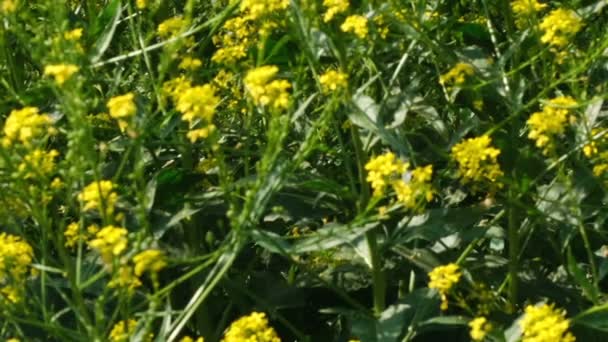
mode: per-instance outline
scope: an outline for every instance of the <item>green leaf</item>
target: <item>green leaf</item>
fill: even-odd
[[[585,273],[582,269],[578,264],[575,259],[570,248],[568,250],[568,269],[570,273],[573,277],[576,282],[581,288],[584,294],[588,299],[594,303],[599,303],[599,293],[595,286],[588,280]]]
[[[595,306],[579,314],[571,320],[574,324],[601,331],[608,333],[608,304],[604,304],[599,306]]]
[[[91,33],[92,37],[98,37],[93,48],[93,54],[91,57],[91,62],[95,63],[99,62],[104,53],[108,48],[113,38],[118,24],[119,24],[122,12],[122,2],[119,0],[113,0],[105,7],[95,24]]]

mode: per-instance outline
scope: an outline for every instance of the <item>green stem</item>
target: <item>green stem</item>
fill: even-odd
[[[589,240],[586,230],[583,224],[579,222],[578,228],[583,240],[584,246],[589,260],[589,264],[591,268],[591,271],[594,285],[597,289],[598,283],[598,278],[599,279],[594,255]]]
[[[511,311],[514,312],[517,304],[518,294],[518,270],[519,248],[519,244],[518,229],[515,220],[515,209],[512,205],[508,210],[508,231],[509,253],[509,283],[508,300]],[[512,192],[509,193],[511,198]]]

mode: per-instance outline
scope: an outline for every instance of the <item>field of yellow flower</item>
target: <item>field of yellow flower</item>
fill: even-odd
[[[565,342],[608,341],[608,24],[608,0],[35,0],[0,0],[0,341],[311,342],[400,342],[419,341]]]

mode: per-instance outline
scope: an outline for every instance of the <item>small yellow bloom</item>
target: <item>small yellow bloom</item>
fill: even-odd
[[[578,104],[573,98],[566,96],[561,96],[551,100],[544,106],[542,111],[534,113],[527,121],[529,128],[528,138],[534,140],[537,147],[542,149],[543,154],[547,155],[553,150],[555,146],[554,142],[555,138],[564,133],[566,127],[574,118],[572,108]]]
[[[80,225],[78,222],[73,222],[68,225],[67,226],[64,232],[65,241],[64,245],[68,248],[75,248],[78,243],[81,240]]]
[[[125,342],[129,341],[130,336],[134,333],[137,325],[136,321],[132,319],[128,319],[130,320],[125,320],[117,322],[113,327],[110,333],[109,338],[110,342]]]
[[[337,14],[343,13],[347,11],[349,7],[349,0],[324,0],[323,3],[324,7],[326,7],[326,11],[323,18],[324,22],[328,22],[332,20]]]
[[[368,20],[366,17],[359,15],[352,15],[348,17],[340,27],[343,32],[351,32],[355,34],[358,38],[362,39],[368,36]]]
[[[18,4],[16,0],[2,0],[2,1],[0,4],[0,11],[3,13],[11,13],[16,11],[17,5]]]
[[[119,256],[126,250],[128,242],[127,236],[128,232],[125,228],[113,226],[106,226],[95,235],[95,238],[89,241],[89,246],[93,249],[97,250],[100,254],[102,259],[107,265],[111,265],[114,258]]]
[[[136,0],[136,7],[139,9],[145,9],[147,6],[147,0]]]
[[[22,163],[19,164],[18,169],[25,179],[34,179],[41,176],[46,177],[53,173],[55,169],[55,159],[60,153],[56,150],[45,151],[41,149],[35,149],[27,154],[23,159]]]
[[[184,336],[180,341],[181,342],[204,342],[204,338],[202,337],[198,337],[196,340],[188,336]]]
[[[25,107],[18,110],[13,110],[5,121],[4,130],[5,138],[2,143],[6,146],[10,146],[14,141],[19,141],[28,147],[34,139],[41,137],[45,133],[53,134],[54,130],[51,126],[52,121],[49,115],[45,114],[39,114],[39,109],[35,107]]]
[[[280,11],[284,11],[289,5],[289,0],[242,0],[240,8],[241,12],[247,13],[251,19],[256,20],[262,17],[267,16]]]
[[[131,92],[120,96],[116,96],[112,98],[107,102],[107,106],[109,110],[109,115],[118,122],[120,130],[124,132],[129,125],[132,118],[136,113],[137,109],[134,99],[135,95]]]
[[[166,39],[175,37],[185,30],[188,24],[187,20],[181,16],[176,16],[171,18],[167,19],[160,24],[158,26],[157,30],[158,34],[161,38]]]
[[[447,294],[451,289],[459,280],[462,275],[460,271],[459,265],[452,263],[446,265],[435,267],[429,274],[430,280],[428,286],[429,288],[438,290],[440,294],[442,300],[441,307],[442,310],[447,310],[448,306],[447,298]]]
[[[70,79],[73,74],[79,71],[79,67],[75,65],[71,64],[59,64],[55,65],[49,65],[45,66],[44,73],[45,75],[54,77],[56,83],[60,86],[64,84],[68,79]]]
[[[114,191],[114,185],[111,181],[105,180],[97,182],[93,182],[84,188],[77,198],[84,203],[83,209],[84,211],[95,210],[105,211],[109,216],[113,213],[115,204],[118,200],[118,196]]]
[[[255,104],[265,107],[268,106],[276,110],[287,109],[289,105],[289,95],[288,91],[291,87],[291,84],[285,80],[276,80],[274,79],[279,70],[277,66],[262,66],[249,71],[244,80],[245,86],[252,98]]]
[[[475,71],[472,65],[467,63],[459,62],[446,73],[440,76],[440,84],[448,86],[459,86],[463,85],[468,77],[474,75]]]
[[[195,70],[201,67],[202,66],[202,62],[200,59],[187,56],[183,58],[178,67],[183,70]]]
[[[375,195],[378,196],[384,193],[386,186],[402,176],[409,166],[409,164],[403,162],[396,157],[394,153],[388,152],[384,154],[373,158],[368,161],[365,166],[365,170],[367,171],[367,176],[366,180],[370,183]]]
[[[64,33],[64,38],[67,40],[74,41],[78,40],[82,37],[83,31],[83,29],[81,28],[77,28],[72,30],[71,30]]]
[[[468,324],[470,328],[470,336],[473,341],[482,341],[488,333],[492,330],[492,326],[490,322],[489,323],[485,317],[477,317],[469,322]]]
[[[541,39],[542,42],[554,48],[562,48],[569,44],[574,35],[582,28],[583,24],[582,19],[572,10],[559,8],[550,12],[542,21],[539,27],[544,33]]]
[[[157,273],[167,266],[166,258],[163,252],[159,250],[153,249],[148,249],[134,256],[133,261],[135,265],[135,275],[140,276],[146,272]]]
[[[500,187],[498,180],[503,174],[497,161],[500,150],[492,147],[490,137],[486,135],[480,137],[468,139],[456,145],[452,148],[452,158],[459,164],[459,174],[463,183],[495,183]]]
[[[529,305],[526,307],[524,317],[520,320],[519,324],[522,330],[522,342],[575,342],[575,337],[569,331],[570,321],[564,317],[566,314],[564,310],[556,309],[553,304],[550,305],[545,303],[537,306]]]
[[[130,292],[134,291],[134,290],[142,285],[140,279],[135,276],[132,267],[127,265],[121,265],[116,272],[113,279],[108,283],[108,287],[113,288],[125,289]]]
[[[265,314],[265,313],[254,312],[249,315],[243,317],[232,323],[226,332],[221,342],[241,342],[245,341],[268,342],[281,342],[281,341],[274,329],[270,326]]]
[[[324,93],[329,93],[333,91],[338,91],[347,87],[348,85],[348,75],[344,73],[334,70],[329,70],[319,77],[320,84]]]

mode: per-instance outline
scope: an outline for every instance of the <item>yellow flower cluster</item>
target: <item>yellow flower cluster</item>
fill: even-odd
[[[91,248],[97,250],[101,256],[102,260],[108,265],[111,265],[115,257],[119,257],[126,249],[128,244],[127,236],[128,232],[125,228],[113,226],[106,226],[99,231],[92,240],[88,243]]]
[[[339,28],[344,32],[350,32],[355,34],[358,38],[363,39],[368,36],[368,20],[366,17],[359,15],[352,15],[347,17],[343,24]]]
[[[543,107],[542,111],[534,113],[527,121],[529,129],[528,138],[535,140],[535,145],[542,150],[545,155],[549,154],[555,148],[554,138],[564,133],[567,124],[575,119],[572,108],[578,104],[573,98],[566,96],[561,96],[550,100]]]
[[[593,166],[593,172],[596,177],[601,177],[605,175],[608,171],[608,134],[604,133],[602,136],[591,141],[583,147],[583,151],[585,156],[592,162]],[[596,128],[591,131],[591,135],[595,136],[601,133],[603,130]]]
[[[349,7],[349,0],[323,0],[323,4],[326,9],[323,18],[324,22],[329,22],[338,14],[343,13],[347,11]]]
[[[110,332],[109,337],[109,342],[127,342],[131,340],[131,336],[136,333],[137,321],[131,319],[119,321],[115,324]],[[150,342],[154,339],[154,335],[151,333],[144,338],[142,342]]]
[[[420,208],[422,203],[432,201],[434,194],[431,183],[432,175],[432,165],[426,165],[428,166],[415,168],[411,173],[411,178],[408,183],[402,179],[396,180],[392,185],[397,197],[398,201],[404,204],[407,208],[415,210]]]
[[[249,315],[241,318],[232,323],[226,332],[221,342],[281,342],[274,329],[270,326],[265,314],[265,313],[254,312]]]
[[[525,28],[531,19],[537,12],[541,11],[547,7],[547,5],[543,3],[540,3],[536,0],[512,0],[511,3],[511,8],[515,16],[515,21],[518,28]]]
[[[225,64],[233,64],[246,57],[249,47],[254,43],[255,39],[256,25],[251,19],[239,16],[228,20],[223,24],[221,34],[213,36],[213,43],[220,48],[212,55],[212,61]]]
[[[540,40],[544,43],[547,44],[553,48],[559,49],[565,47],[582,27],[583,23],[581,18],[573,11],[568,9],[560,9],[562,8],[551,11],[542,21],[539,27],[544,33]]]
[[[492,329],[492,324],[484,317],[476,317],[475,319],[471,320],[468,324],[470,328],[470,336],[473,341],[483,341],[486,336]]]
[[[64,33],[64,39],[65,39],[69,41],[76,41],[80,39],[82,37],[83,33],[83,29],[81,28],[78,28],[71,30]]]
[[[202,86],[195,86],[184,90],[177,99],[176,107],[182,114],[182,119],[190,124],[190,130],[187,135],[192,143],[196,142],[197,140],[206,138],[214,131],[215,127],[212,122],[215,110],[220,100],[215,94],[215,89],[211,84],[206,84]],[[195,128],[197,126],[200,128]]]
[[[289,5],[289,0],[242,0],[240,7],[241,12],[246,12],[251,19],[256,20],[270,15],[277,12],[285,10]]]
[[[0,11],[3,13],[11,13],[15,11],[17,7],[17,1],[15,0],[2,0],[2,1],[0,4]]]
[[[285,11],[289,5],[289,0],[243,0],[240,6],[240,15],[230,19],[225,22],[219,34],[213,37],[214,44],[219,49],[212,55],[212,61],[217,63],[226,64],[233,64],[246,57],[249,48],[257,42],[259,36],[267,36],[277,25],[277,19],[281,13]]]
[[[516,16],[529,16],[533,14],[542,10],[547,7],[547,4],[539,3],[538,0],[513,0],[511,3],[511,7],[513,11]]]
[[[276,80],[274,79],[279,70],[277,66],[263,66],[250,70],[247,74],[244,80],[245,87],[256,105],[264,107],[269,107],[275,110],[287,109],[289,105],[290,99],[288,91],[291,87],[291,84],[285,80]]]
[[[428,287],[432,289],[436,289],[440,294],[442,302],[441,307],[442,310],[447,310],[448,306],[447,295],[454,285],[458,283],[462,275],[460,271],[459,265],[452,263],[446,265],[435,267],[429,274],[430,281],[429,282]]]
[[[565,317],[566,311],[554,308],[553,304],[550,305],[545,303],[537,306],[530,305],[525,308],[525,314],[519,323],[522,330],[522,342],[575,342],[575,337],[568,331],[570,323]]]
[[[83,202],[83,211],[97,210],[107,215],[111,215],[114,211],[114,206],[118,200],[118,196],[114,191],[114,184],[108,180],[104,180],[97,182],[93,182],[85,187],[78,196],[78,199]]]
[[[402,203],[409,209],[419,209],[424,202],[430,202],[433,198],[434,192],[431,185],[432,171],[432,165],[428,165],[424,167],[419,167],[411,171],[409,175],[410,180],[406,181],[402,178],[408,170],[410,164],[399,160],[391,151],[369,160],[365,167],[368,174],[366,179],[370,184],[373,190],[375,196],[381,196],[385,191],[388,185],[392,186],[398,201]]]
[[[148,249],[138,254],[133,257],[133,261],[135,265],[134,270],[136,276],[140,276],[149,271],[152,275],[157,273],[167,266],[166,258],[163,252],[159,250],[155,249]]]
[[[96,234],[99,230],[98,225],[92,225],[87,228],[86,233],[82,232],[81,231],[79,222],[72,222],[66,226],[64,233],[65,241],[64,245],[68,248],[72,248],[76,247],[79,241],[86,241],[90,237]]]
[[[192,83],[185,75],[181,75],[177,77],[163,83],[162,90],[164,96],[171,98],[173,102],[177,103],[179,96],[185,92],[188,89],[192,87]]]
[[[479,137],[471,138],[459,143],[452,148],[452,158],[459,164],[459,174],[464,184],[471,182],[481,185],[487,183],[494,184],[499,187],[501,186],[497,181],[503,174],[497,161],[500,150],[495,148],[491,147],[491,140],[489,136],[485,135]]]
[[[50,116],[46,114],[39,114],[39,109],[35,107],[25,107],[18,110],[12,110],[5,122],[4,127],[4,132],[5,136],[2,142],[5,147],[11,146],[15,142],[20,142],[28,147],[35,139],[41,138],[45,134],[53,134],[55,131],[51,125],[52,121]]]
[[[145,0],[136,0],[136,7],[139,9],[145,9],[147,6],[147,2],[149,1]]]
[[[327,71],[319,77],[320,84],[324,93],[329,93],[334,91],[338,91],[344,89],[348,86],[348,75],[339,71],[331,69]]]
[[[190,70],[192,71],[197,69],[201,67],[202,66],[202,62],[200,59],[187,56],[183,58],[178,67],[183,70]]]
[[[475,71],[472,65],[463,62],[459,62],[446,73],[440,76],[440,84],[448,86],[460,86],[464,84],[467,77],[474,75]]]
[[[202,337],[198,337],[196,340],[191,337],[187,336],[185,336],[179,341],[182,342],[204,342],[204,338]]]
[[[399,179],[409,166],[409,164],[403,162],[396,157],[394,153],[390,152],[386,153],[371,159],[366,163],[365,168],[368,173],[366,180],[370,183],[375,195],[378,196],[383,194],[387,186],[392,183],[397,179]]]
[[[122,132],[129,126],[132,121],[132,119],[136,113],[137,109],[134,99],[135,95],[131,92],[129,93],[111,98],[107,103],[107,106],[109,110],[109,114],[113,119],[117,120],[119,127]]]
[[[14,303],[19,301],[21,297],[20,293],[22,290],[25,279],[30,270],[30,266],[34,256],[32,247],[20,237],[4,233],[0,233],[0,260],[0,286],[2,286],[0,292],[10,301]]]
[[[34,179],[42,176],[46,177],[53,173],[55,169],[55,159],[60,153],[56,150],[45,151],[40,149],[35,149],[27,154],[23,159],[23,161],[19,164],[18,169],[25,179]]]
[[[167,39],[177,37],[188,25],[188,21],[181,16],[175,16],[167,19],[158,25],[157,30],[158,35],[163,39]]]
[[[53,77],[56,84],[60,86],[64,84],[67,80],[71,78],[73,74],[79,71],[79,67],[75,65],[71,64],[54,64],[45,66],[44,71],[44,75]]]

